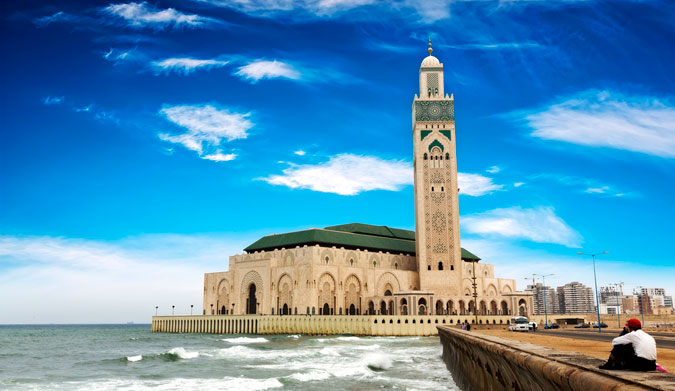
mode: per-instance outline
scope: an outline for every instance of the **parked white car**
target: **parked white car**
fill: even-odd
[[[526,317],[520,316],[518,317],[513,317],[510,322],[509,327],[508,326],[509,331],[522,331],[526,332],[529,331],[529,325],[528,320]]]

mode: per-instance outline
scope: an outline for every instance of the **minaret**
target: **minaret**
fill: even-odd
[[[422,62],[419,72],[419,96],[415,95],[413,103],[413,147],[415,206],[416,250],[421,290],[434,290],[440,294],[459,295],[461,280],[461,256],[458,205],[458,194],[454,112],[454,97],[444,93],[444,83],[443,66],[436,57],[432,56],[433,49],[429,38],[428,55]]]

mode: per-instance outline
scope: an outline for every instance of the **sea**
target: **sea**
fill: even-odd
[[[0,326],[0,390],[211,390],[459,390],[441,359],[442,348],[438,337],[382,337],[283,335],[264,336],[256,335],[181,334],[150,333],[150,325],[21,325],[17,326]]]

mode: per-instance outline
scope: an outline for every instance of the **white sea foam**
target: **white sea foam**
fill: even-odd
[[[342,341],[357,341],[361,340],[361,338],[353,336],[343,336],[335,338],[335,340]]]
[[[322,371],[312,371],[305,373],[296,373],[289,376],[289,378],[303,382],[321,380],[325,380],[331,377],[329,373]]]
[[[275,350],[272,352],[268,350],[259,350],[240,345],[236,345],[229,348],[219,349],[216,354],[218,358],[233,358],[246,359],[269,358],[272,356],[276,358],[294,358],[312,355],[313,351],[295,349]]]
[[[142,355],[138,355],[134,356],[128,356],[126,357],[129,362],[134,362],[141,361],[143,357]]]
[[[372,353],[366,355],[363,359],[363,361],[368,368],[375,370],[385,370],[391,368],[393,364],[391,359],[388,355],[381,353]]]
[[[232,344],[249,344],[264,343],[269,341],[265,338],[261,337],[256,338],[244,337],[240,337],[236,338],[226,338],[221,340]]]
[[[73,382],[61,383],[61,386],[55,384],[47,387],[43,384],[36,387],[27,387],[23,389],[41,391],[46,389],[59,391],[66,390],[107,391],[112,390],[155,391],[176,391],[193,389],[216,390],[235,390],[260,391],[284,387],[283,384],[276,378],[260,379],[256,379],[237,377],[226,377],[221,379],[206,379],[178,378],[166,380],[143,380],[121,379],[107,379],[99,381]]]
[[[199,352],[191,352],[187,351],[182,347],[178,347],[170,350],[166,353],[177,355],[179,358],[184,359],[190,359],[199,357]]]
[[[261,379],[240,378],[230,377],[224,378],[225,382],[223,385],[223,389],[230,390],[247,390],[254,391],[271,389],[283,387],[283,385],[277,378]]]
[[[334,347],[326,347],[320,350],[320,354],[324,356],[340,356],[340,354],[336,348]]]
[[[299,339],[300,337],[300,335],[296,335],[298,334],[294,335],[289,335],[286,337],[294,339]]]

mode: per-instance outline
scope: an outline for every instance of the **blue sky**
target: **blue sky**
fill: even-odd
[[[675,81],[672,73],[675,5],[667,1],[484,1],[258,0],[197,0],[178,2],[13,2],[2,5],[0,188],[0,297],[0,323],[148,321],[156,305],[166,314],[172,304],[182,314],[193,304],[200,308],[203,272],[226,270],[228,258],[264,234],[355,222],[414,229],[412,174],[411,101],[418,87],[417,74],[431,34],[435,55],[444,63],[446,90],[455,96],[462,244],[523,288],[530,273],[556,273],[546,281],[555,287],[574,280],[593,284],[592,263],[576,252],[611,252],[598,258],[598,284],[625,282],[626,292],[637,286],[662,287],[675,294],[672,193],[675,189]]]

